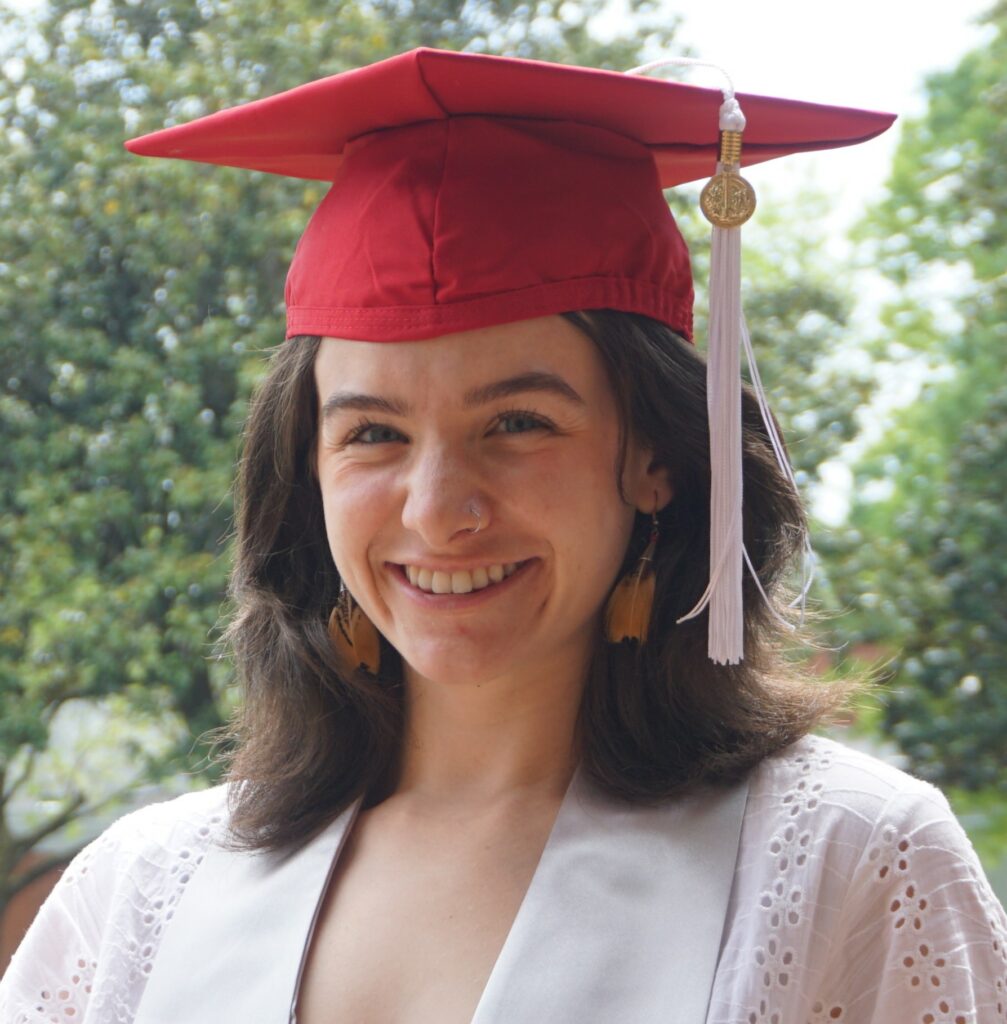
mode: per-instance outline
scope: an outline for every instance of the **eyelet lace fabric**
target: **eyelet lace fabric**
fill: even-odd
[[[162,936],[209,842],[222,831],[226,807],[226,788],[216,787],[150,806],[121,818],[75,857],[50,894],[0,982],[0,1023],[12,1024],[132,1024]]]
[[[990,888],[969,842],[938,789],[825,737],[807,737],[763,763],[753,772],[720,958],[706,1024],[994,1024],[1007,1021],[1007,918]],[[132,1024],[165,930],[208,846],[226,826],[226,789],[218,787],[145,808],[121,819],[76,857],[48,898],[0,983],[1,1024]]]
[[[871,757],[824,738],[808,737],[760,765],[752,780],[725,937],[708,1024],[992,1024],[1007,1020],[1007,956],[1007,920],[985,877],[969,841],[940,791]]]

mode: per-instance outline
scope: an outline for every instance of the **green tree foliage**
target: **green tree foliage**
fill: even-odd
[[[265,367],[264,353],[282,337],[284,273],[297,239],[324,186],[259,174],[129,157],[121,140],[420,45],[498,52],[619,68],[638,64],[643,43],[667,44],[672,32],[645,0],[634,5],[633,37],[601,42],[588,29],[602,1],[396,0],[310,4],[302,0],[94,0],[52,0],[33,23],[0,12],[0,30],[10,43],[0,89],[0,641],[0,904],[44,867],[12,873],[24,853],[144,780],[156,781],[184,771],[213,775],[194,739],[223,720],[230,708],[229,666],[213,657],[213,641],[225,590],[233,470],[247,397]],[[864,382],[838,377],[825,358],[839,342],[849,303],[815,255],[816,239],[764,231],[760,257],[751,261],[750,313],[774,404],[786,427],[793,418],[796,461],[807,475],[848,436]],[[688,238],[704,239],[709,230],[678,201]],[[696,262],[702,279],[705,253],[699,243]],[[801,398],[824,386],[826,398]]]
[[[228,666],[213,657],[213,638],[225,591],[233,467],[248,393],[264,367],[263,352],[282,338],[282,290],[287,263],[307,217],[323,194],[320,184],[129,157],[123,139],[420,45],[487,50],[616,67],[635,64],[642,37],[600,43],[587,29],[601,2],[531,4],[510,0],[307,4],[301,0],[167,0],[157,4],[118,0],[55,0],[30,21],[0,10],[0,33],[8,42],[0,88],[0,480],[0,904],[39,871],[12,873],[21,856],[53,833],[143,781],[197,768],[203,755],[192,740],[221,722],[228,709]],[[92,748],[77,753],[60,717],[102,725],[104,743],[121,747],[130,757],[107,763]],[[646,22],[646,2],[635,13]]]
[[[745,298],[745,309],[760,370],[772,410],[782,424],[798,483],[809,490],[820,481],[820,466],[839,455],[840,449],[858,433],[857,411],[872,395],[873,379],[865,360],[848,358],[858,341],[850,335],[849,323],[854,304],[853,292],[837,280],[837,267],[824,253],[826,243],[818,227],[824,220],[826,198],[808,193],[781,199],[770,194],[761,198],[757,222],[745,232],[745,268],[750,283]]]
[[[916,402],[900,412],[888,433],[856,469],[858,501],[834,562],[848,598],[854,606],[853,639],[881,642],[896,651],[893,685],[885,697],[882,725],[910,757],[916,771],[936,781],[970,790],[993,786],[1007,792],[1007,520],[1003,514],[1007,482],[1007,378],[1003,372],[1007,321],[1007,7],[1001,3],[987,17],[993,33],[988,44],[966,55],[955,69],[928,79],[928,112],[906,125],[885,200],[866,224],[873,253],[901,291],[886,315],[888,334],[877,353],[897,366],[916,366],[924,382]],[[954,287],[950,303],[934,300]]]

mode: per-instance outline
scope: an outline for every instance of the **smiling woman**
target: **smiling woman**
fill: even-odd
[[[443,773],[454,804],[485,810],[495,802],[462,776],[478,747],[489,778],[495,767],[485,744],[517,747],[525,874],[533,867],[568,781],[574,748],[586,777],[617,799],[646,803],[686,793],[692,783],[735,783],[768,755],[799,738],[842,700],[843,691],[802,680],[776,652],[779,627],[754,584],[748,588],[746,661],[736,667],[715,666],[706,656],[703,623],[675,623],[700,597],[707,575],[709,455],[704,429],[705,367],[693,348],[665,327],[642,316],[600,311],[528,320],[399,345],[300,336],[279,349],[248,420],[234,589],[239,611],[230,635],[248,684],[232,772],[239,778],[269,780],[244,786],[229,818],[233,837],[247,848],[282,848],[312,833],[367,793],[354,828],[354,845],[378,832],[371,868],[344,857],[342,870],[363,875],[332,886],[303,978],[300,1019],[330,1019],[332,1002],[348,1007],[345,1020],[386,1019],[376,1008],[379,990],[391,999],[387,982],[343,983],[369,974],[353,955],[362,938],[338,922],[366,918],[375,956],[411,965],[433,1018],[467,996],[457,1019],[469,1020],[528,878],[495,895],[512,901],[454,935],[453,958],[479,986],[445,992],[433,965],[399,947],[416,942],[403,909],[416,899],[388,887],[405,873],[383,849],[382,828],[412,848],[420,839],[394,818],[412,812],[406,793],[430,815],[430,773]],[[804,520],[799,499],[777,465],[754,397],[745,392],[746,539],[762,583],[771,590],[803,538]],[[633,567],[647,541],[654,511],[662,538],[654,556],[657,585],[646,645],[606,643],[600,619],[614,580]],[[357,672],[332,647],[327,621],[344,585],[381,636],[380,673]],[[501,868],[470,857],[451,872],[498,874]],[[549,770],[562,781],[550,800],[536,790]],[[388,906],[374,906],[355,893],[383,893]],[[337,984],[327,964],[353,965]],[[455,825],[439,841],[452,846],[463,838]],[[512,809],[495,827],[513,832]],[[375,929],[374,919],[387,920],[393,935]],[[469,838],[488,839],[484,824]]]
[[[661,191],[716,167],[714,337],[745,333],[736,303],[737,233],[732,210],[748,196],[737,172],[741,161],[865,140],[891,122],[887,116],[745,96],[752,155],[741,157],[738,98],[620,74],[482,56],[419,51],[134,141],[133,150],[334,181],[300,243],[287,281],[288,334],[253,402],[243,442],[230,640],[244,688],[224,785],[124,817],[75,861],[39,916],[0,986],[2,1020],[212,1024],[225,1020],[328,1024],[812,1024],[1004,1020],[1007,923],[948,804],[934,787],[810,731],[845,703],[847,688],[807,680],[787,658],[786,570],[807,539],[805,517],[774,422],[758,395],[742,388],[729,351],[711,344],[710,368],[691,344],[692,282],[687,253]],[[722,488],[744,504],[717,503]]]
[[[303,336],[279,349],[248,420],[233,593],[239,609],[229,636],[249,681],[235,769],[242,778],[266,778],[269,785],[245,788],[231,823],[250,845],[274,845],[302,837],[364,790],[383,794],[396,784],[407,695],[435,700],[442,687],[490,684],[514,699],[566,690],[579,710],[583,765],[614,794],[639,799],[669,796],[697,779],[732,781],[844,703],[844,688],[805,681],[777,651],[781,627],[752,581],[746,591],[747,658],[735,667],[714,666],[706,656],[702,621],[677,622],[701,596],[707,580],[709,457],[705,428],[705,366],[693,348],[664,326],[642,317],[599,310],[462,332],[425,342],[372,344]],[[801,502],[777,465],[754,396],[745,391],[746,543],[764,586],[771,591],[803,540],[805,525]],[[655,558],[657,585],[648,643],[606,644],[600,622],[613,581],[632,569],[647,542],[654,510],[662,537]],[[344,583],[383,638],[380,675],[347,672],[331,645],[327,622]],[[454,574],[482,571],[489,583],[455,595]],[[319,803],[291,798],[307,784]],[[299,695],[276,700],[279,679]],[[341,708],[345,731],[333,731],[334,707]],[[342,804],[332,786],[337,778],[348,785]],[[327,687],[317,689],[319,666],[326,666]]]

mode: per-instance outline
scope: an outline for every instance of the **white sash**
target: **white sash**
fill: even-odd
[[[747,781],[726,790],[709,790],[652,807],[631,806],[602,794],[577,773],[569,786],[538,866],[477,1007],[472,1024],[704,1024],[718,959],[748,790]],[[162,941],[134,1024],[220,1024],[231,1021],[282,1024],[292,1021],[301,971],[326,885],[357,813],[358,801],[307,845],[289,855],[233,853],[211,846],[188,885]]]

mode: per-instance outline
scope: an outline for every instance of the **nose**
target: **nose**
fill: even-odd
[[[478,469],[462,450],[441,446],[424,452],[418,452],[410,468],[402,514],[403,525],[418,535],[430,551],[442,550],[459,537],[469,536],[477,526],[483,531],[489,523],[488,504]],[[478,510],[478,517],[474,511],[473,502]]]

